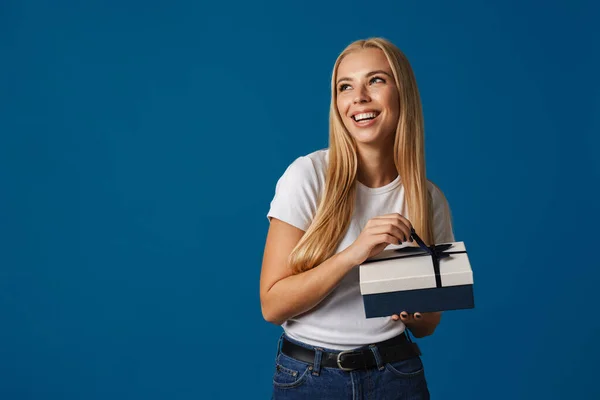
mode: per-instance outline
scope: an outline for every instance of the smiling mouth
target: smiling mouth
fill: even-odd
[[[351,117],[355,122],[364,122],[369,121],[377,117],[380,114],[377,112],[369,112],[365,113],[360,113],[356,114]]]

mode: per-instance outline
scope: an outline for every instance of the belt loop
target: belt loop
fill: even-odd
[[[316,347],[314,348],[315,354],[315,355],[312,374],[316,376],[319,376],[321,367],[321,362],[324,349]]]
[[[412,343],[414,341],[411,338],[409,329],[406,326],[405,329],[403,333],[406,337],[408,341]]]
[[[381,356],[377,347],[375,344],[370,344],[369,347],[375,358],[377,364],[377,368],[382,371],[385,367],[382,360]]]
[[[281,344],[283,340],[285,333],[284,331],[280,336],[277,345],[276,358],[276,362],[281,350]]]

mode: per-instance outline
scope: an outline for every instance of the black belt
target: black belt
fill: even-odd
[[[358,350],[350,350],[338,352],[322,352],[321,367],[338,368],[347,371],[359,369],[365,369],[377,367],[377,362],[373,353],[369,348]],[[416,343],[410,342],[404,333],[391,339],[374,344],[377,348],[382,364],[396,362],[416,357],[421,355],[420,350]],[[281,351],[283,354],[300,361],[312,364],[315,360],[315,351],[296,344],[291,342],[284,337],[282,344]]]

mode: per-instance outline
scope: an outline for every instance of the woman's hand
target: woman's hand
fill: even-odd
[[[406,326],[412,332],[414,336],[418,338],[431,335],[435,330],[441,319],[441,312],[421,313],[417,312],[410,314],[403,310],[399,315],[393,314],[392,319],[396,321],[401,320]]]
[[[408,241],[412,241],[411,234],[412,224],[404,217],[398,213],[374,217],[368,221],[358,238],[347,248],[344,251],[354,265],[362,264],[367,258],[375,256],[385,249],[388,245],[392,244],[396,245]]]

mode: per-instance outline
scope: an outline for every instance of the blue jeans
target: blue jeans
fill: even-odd
[[[317,348],[292,339],[283,334],[287,340],[315,351],[315,362],[307,363],[292,358],[280,352],[281,338],[278,344],[273,382],[273,394],[272,399],[286,399],[293,400],[297,399],[334,400],[392,400],[396,399],[411,400],[430,400],[430,395],[425,377],[422,360],[418,356],[407,360],[391,363],[383,364],[375,346],[366,346],[360,349],[371,349],[378,361],[378,367],[374,368],[350,371],[319,366],[322,351],[336,351],[329,349]]]

